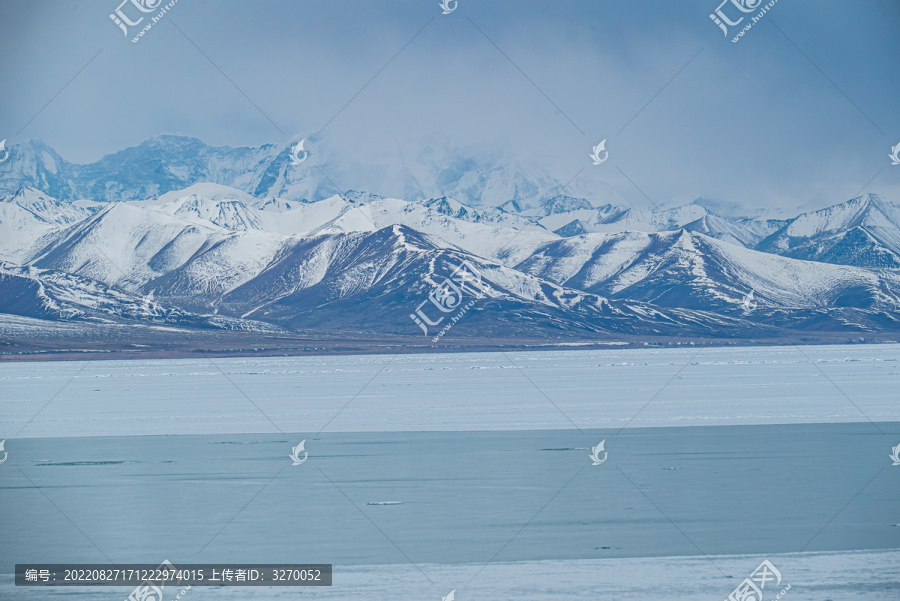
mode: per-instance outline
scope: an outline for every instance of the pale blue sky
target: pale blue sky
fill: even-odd
[[[658,203],[693,194],[728,199],[747,206],[816,207],[848,199],[880,173],[864,191],[882,192],[900,202],[900,166],[891,167],[887,154],[900,140],[900,4],[897,0],[781,1],[735,45],[709,19],[719,0],[460,1],[456,12],[443,16],[436,0],[378,2],[371,0],[233,1],[181,0],[135,45],[108,19],[120,0],[54,1],[1,0],[0,5],[0,137],[11,143],[39,137],[71,161],[88,162],[161,133],[192,135],[216,145],[254,145],[314,134],[329,123],[321,135],[333,146],[365,158],[387,145],[404,146],[435,132],[469,143],[503,144],[564,180],[586,163],[590,146],[607,137],[609,182],[635,205],[647,205],[623,173]]]

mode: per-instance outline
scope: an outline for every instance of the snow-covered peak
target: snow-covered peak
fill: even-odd
[[[155,203],[160,204],[167,204],[189,196],[194,196],[216,202],[229,201],[238,201],[249,206],[258,201],[255,197],[239,189],[215,183],[207,182],[202,182],[190,186],[184,189],[172,191],[159,196]]]
[[[802,214],[789,221],[784,233],[791,237],[808,237],[823,233],[844,230],[859,226],[900,228],[900,205],[875,194],[866,194],[847,201],[819,210]]]
[[[0,202],[14,204],[31,213],[38,219],[50,224],[63,225],[82,219],[92,213],[88,209],[76,206],[71,203],[58,200],[47,195],[34,187],[28,186],[22,188],[15,193],[4,198]]]
[[[464,206],[451,199],[440,198],[422,202],[413,202],[392,198],[383,198],[362,204],[335,205],[335,209],[341,208],[340,213],[312,233],[316,234],[376,231],[391,225],[400,224],[442,240],[444,244],[450,244],[482,257],[504,261],[519,261],[538,245],[559,237],[525,218],[492,209],[482,210]]]
[[[216,184],[204,183],[194,185],[182,190],[174,191],[164,194],[157,199],[145,201],[133,201],[129,204],[148,208],[163,213],[184,218],[201,224],[217,226],[229,230],[236,231],[252,229],[265,229],[254,209],[249,206],[256,199],[240,190]]]
[[[68,225],[84,219],[93,213],[95,209],[79,206],[74,206],[70,203],[55,199],[34,188],[27,187],[19,190],[15,193],[0,199],[0,258],[19,263],[23,262],[30,257],[43,238]]]
[[[197,195],[191,195],[179,199],[168,204],[155,207],[158,211],[164,211],[170,214],[202,223],[213,224],[231,231],[253,229],[263,229],[261,222],[254,213],[254,211],[239,201],[233,200],[214,201]]]
[[[854,290],[856,307],[897,306],[900,301],[900,276],[861,268],[802,261],[747,249],[684,230],[665,232],[592,233],[573,237],[539,247],[534,254],[516,267],[522,271],[570,287],[616,298],[642,300],[669,307],[688,307],[707,310],[738,309],[751,290],[761,304],[811,309],[827,307],[846,301],[844,297],[848,290]]]
[[[672,209],[689,205],[695,205],[703,208],[722,217],[733,219],[755,219],[762,218],[765,211],[760,208],[752,208],[735,201],[697,194],[679,194],[667,200],[663,200],[657,203],[657,210]]]
[[[428,199],[420,202],[424,206],[430,208],[442,214],[461,219],[468,220],[472,212],[471,208],[447,196],[440,196],[442,197]]]

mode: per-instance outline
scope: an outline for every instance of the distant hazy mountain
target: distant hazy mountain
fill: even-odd
[[[299,165],[292,165],[290,154],[294,141],[280,145],[268,144],[257,147],[213,147],[191,137],[162,135],[85,165],[70,163],[41,141],[28,141],[9,146],[10,156],[0,172],[0,195],[12,194],[23,187],[32,186],[59,200],[88,199],[101,202],[112,202],[153,199],[201,182],[222,184],[260,198],[271,197],[296,201],[318,201],[355,187],[388,196],[413,200],[449,196],[471,206],[493,207],[514,200],[522,207],[534,207],[562,191],[563,182],[545,171],[542,165],[526,165],[507,155],[482,149],[458,148],[445,141],[425,143],[415,152],[385,151],[365,162],[332,153],[325,141],[306,141],[309,156]],[[585,174],[571,182],[567,190],[600,203],[624,204],[624,200],[595,174]]]
[[[155,199],[168,192],[182,189],[199,182],[210,182],[228,185],[258,196],[267,196],[270,189],[289,199],[321,199],[339,191],[316,171],[290,169],[290,145],[280,146],[269,144],[253,148],[212,147],[196,139],[179,136],[159,136],[86,165],[69,163],[48,146],[36,140],[10,146],[10,157],[0,174],[0,193],[9,194],[24,186],[33,186],[60,200],[88,199],[103,202]]]

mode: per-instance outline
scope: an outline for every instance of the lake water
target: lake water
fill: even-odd
[[[455,588],[457,599],[723,598],[766,557],[776,564],[792,587],[786,599],[896,599],[900,593],[900,466],[891,466],[890,448],[900,443],[897,346],[677,350],[302,358],[0,364],[3,428],[9,460],[0,466],[0,505],[3,509],[0,574],[26,562],[211,563],[215,562],[334,563],[334,586],[327,590],[192,588],[188,598],[440,598]],[[6,576],[0,598],[125,599],[129,589],[14,588]],[[604,439],[608,460],[592,466],[590,448]],[[291,448],[306,439],[307,462],[292,466]]]

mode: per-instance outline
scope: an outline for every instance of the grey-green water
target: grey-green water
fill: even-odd
[[[900,467],[891,466],[890,447],[900,439],[900,423],[879,424],[885,436],[870,424],[844,424],[635,429],[617,436],[611,431],[405,432],[268,435],[215,435],[23,439],[16,442],[15,453],[0,470],[0,505],[4,508],[0,571],[9,573],[15,562],[153,562],[165,557],[174,562],[309,562],[337,564],[455,563],[652,556],[744,554],[900,548]],[[592,466],[588,449],[604,438],[609,458],[603,465]],[[290,448],[305,438],[308,461],[292,466]]]

